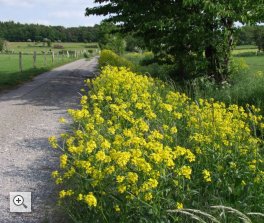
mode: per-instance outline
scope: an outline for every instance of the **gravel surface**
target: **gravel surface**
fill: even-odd
[[[58,121],[59,118],[65,116],[68,108],[76,108],[79,101],[80,96],[78,92],[82,88],[84,79],[93,76],[97,65],[97,57],[89,61],[82,59],[55,69],[49,72],[40,75],[30,82],[22,86],[17,89],[0,95],[0,201],[0,223],[23,223],[66,222],[62,212],[56,205],[57,188],[50,176],[51,172],[58,167],[58,152],[50,148],[47,138],[52,135],[57,135],[63,131],[63,127]],[[9,192],[14,192],[17,191],[32,192],[32,213],[9,213]]]

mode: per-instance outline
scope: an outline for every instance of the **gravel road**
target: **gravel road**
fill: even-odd
[[[50,148],[47,138],[52,135],[57,135],[63,131],[63,126],[58,121],[59,118],[65,115],[68,108],[76,108],[78,102],[80,97],[78,93],[82,87],[84,78],[93,77],[97,64],[97,57],[89,61],[82,59],[55,69],[49,72],[40,75],[31,82],[27,83],[15,90],[0,94],[0,223],[39,223],[66,222],[62,214],[56,206],[56,188],[53,181],[50,176],[51,172],[58,167],[58,152]],[[14,192],[17,191],[32,192],[32,213],[9,213],[9,192]]]

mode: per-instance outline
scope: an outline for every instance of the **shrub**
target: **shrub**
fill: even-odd
[[[52,44],[51,40],[48,40],[47,42],[47,46],[50,47],[52,46]]]
[[[6,48],[6,41],[4,39],[0,38],[0,52],[5,50]]]
[[[84,58],[89,58],[89,54],[86,52],[83,53]]]
[[[101,47],[103,48],[101,49],[106,49],[111,50],[116,53],[120,55],[124,53],[125,52],[126,44],[125,40],[119,35],[115,35],[111,34],[113,35],[109,35],[107,39],[107,43]]]
[[[112,51],[110,50],[103,50],[101,53],[99,60],[99,67],[102,68],[105,66],[109,65],[114,66],[120,67],[125,66],[123,67],[133,68],[133,64],[129,61],[121,57]]]
[[[52,47],[55,49],[64,49],[64,46],[62,45],[56,44]]]
[[[93,81],[87,81],[88,86],[91,90],[81,98],[82,109],[76,110],[68,110],[74,121],[72,133],[67,133],[62,135],[65,147],[59,146],[54,136],[49,139],[54,148],[60,147],[63,152],[60,158],[60,170],[52,172],[57,184],[61,184],[62,189],[59,194],[60,200],[75,222],[183,222],[180,216],[170,214],[167,210],[175,210],[185,207],[198,209],[207,208],[211,205],[222,204],[230,205],[243,211],[264,211],[263,203],[264,197],[260,192],[264,189],[263,131],[264,127],[263,118],[258,115],[259,110],[254,107],[243,108],[236,105],[227,106],[223,103],[216,102],[212,99],[193,101],[185,95],[175,91],[169,86],[158,80],[133,73],[127,69],[108,66],[101,70],[101,75]]]

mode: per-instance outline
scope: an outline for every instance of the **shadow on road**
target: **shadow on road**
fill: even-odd
[[[60,222],[69,222],[65,214],[61,208],[57,204],[57,195],[61,187],[55,186],[54,180],[51,177],[51,172],[55,170],[59,169],[59,164],[58,159],[60,152],[51,148],[48,142],[47,138],[42,138],[34,138],[25,140],[21,140],[17,142],[17,146],[21,149],[21,153],[26,153],[32,161],[30,163],[27,167],[28,171],[24,171],[20,166],[22,165],[18,162],[16,166],[12,166],[3,172],[4,178],[9,179],[16,179],[16,181],[21,182],[25,179],[27,179],[26,183],[32,187],[29,186],[30,190],[32,194],[32,213],[25,213],[24,213],[22,217],[20,213],[10,213],[13,219],[18,221],[16,222],[23,222],[19,220],[22,220],[28,222],[47,222],[51,223]],[[42,157],[32,159],[30,155],[40,151],[45,154],[45,159]],[[21,184],[16,189],[19,191],[23,191],[25,185]],[[32,218],[32,214],[35,212],[41,213],[41,214]]]
[[[69,71],[69,70],[52,71],[52,73],[48,72],[46,76],[40,77],[42,76],[37,77],[31,82],[27,83],[20,87],[14,90],[4,93],[0,97],[0,102],[7,101],[13,101],[12,104],[15,105],[24,105],[28,104],[36,106],[43,106],[43,109],[48,111],[53,110],[58,110],[76,107],[76,105],[81,95],[80,91],[82,88],[87,89],[84,83],[84,80],[95,77],[95,73],[90,71],[79,69]]]

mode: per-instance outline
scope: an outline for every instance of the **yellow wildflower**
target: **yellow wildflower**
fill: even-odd
[[[64,154],[60,156],[60,166],[61,168],[65,168],[67,164],[68,156],[65,154]]]
[[[63,123],[67,123],[66,119],[62,117],[59,119],[59,122],[65,124]]]
[[[183,209],[184,205],[183,207],[183,203],[177,202],[176,205],[176,209]]]
[[[116,178],[117,183],[122,183],[124,181],[125,177],[123,176],[118,175]]]
[[[149,201],[153,199],[153,197],[152,193],[149,192],[145,194],[144,199],[145,201]]]
[[[119,185],[118,188],[118,192],[122,194],[123,193],[126,191],[126,186],[124,185]]]
[[[96,159],[99,161],[104,161],[106,158],[105,152],[103,151],[98,151],[96,154]]]
[[[211,175],[209,171],[205,169],[204,169],[202,173],[203,173],[204,180],[207,182],[211,182],[212,180],[211,179]]]
[[[52,148],[56,149],[57,147],[58,149],[58,144],[57,140],[55,136],[52,136],[48,138],[50,144]]]
[[[116,204],[114,207],[114,208],[116,212],[120,212],[121,210],[119,206],[119,205]]]
[[[84,196],[84,198],[83,198],[85,202],[86,203],[91,207],[96,207],[97,205],[97,200],[93,193],[91,192],[89,192],[89,194]]]
[[[184,176],[186,179],[191,179],[192,170],[190,166],[187,166],[183,165],[185,166],[181,167],[179,174]]]

